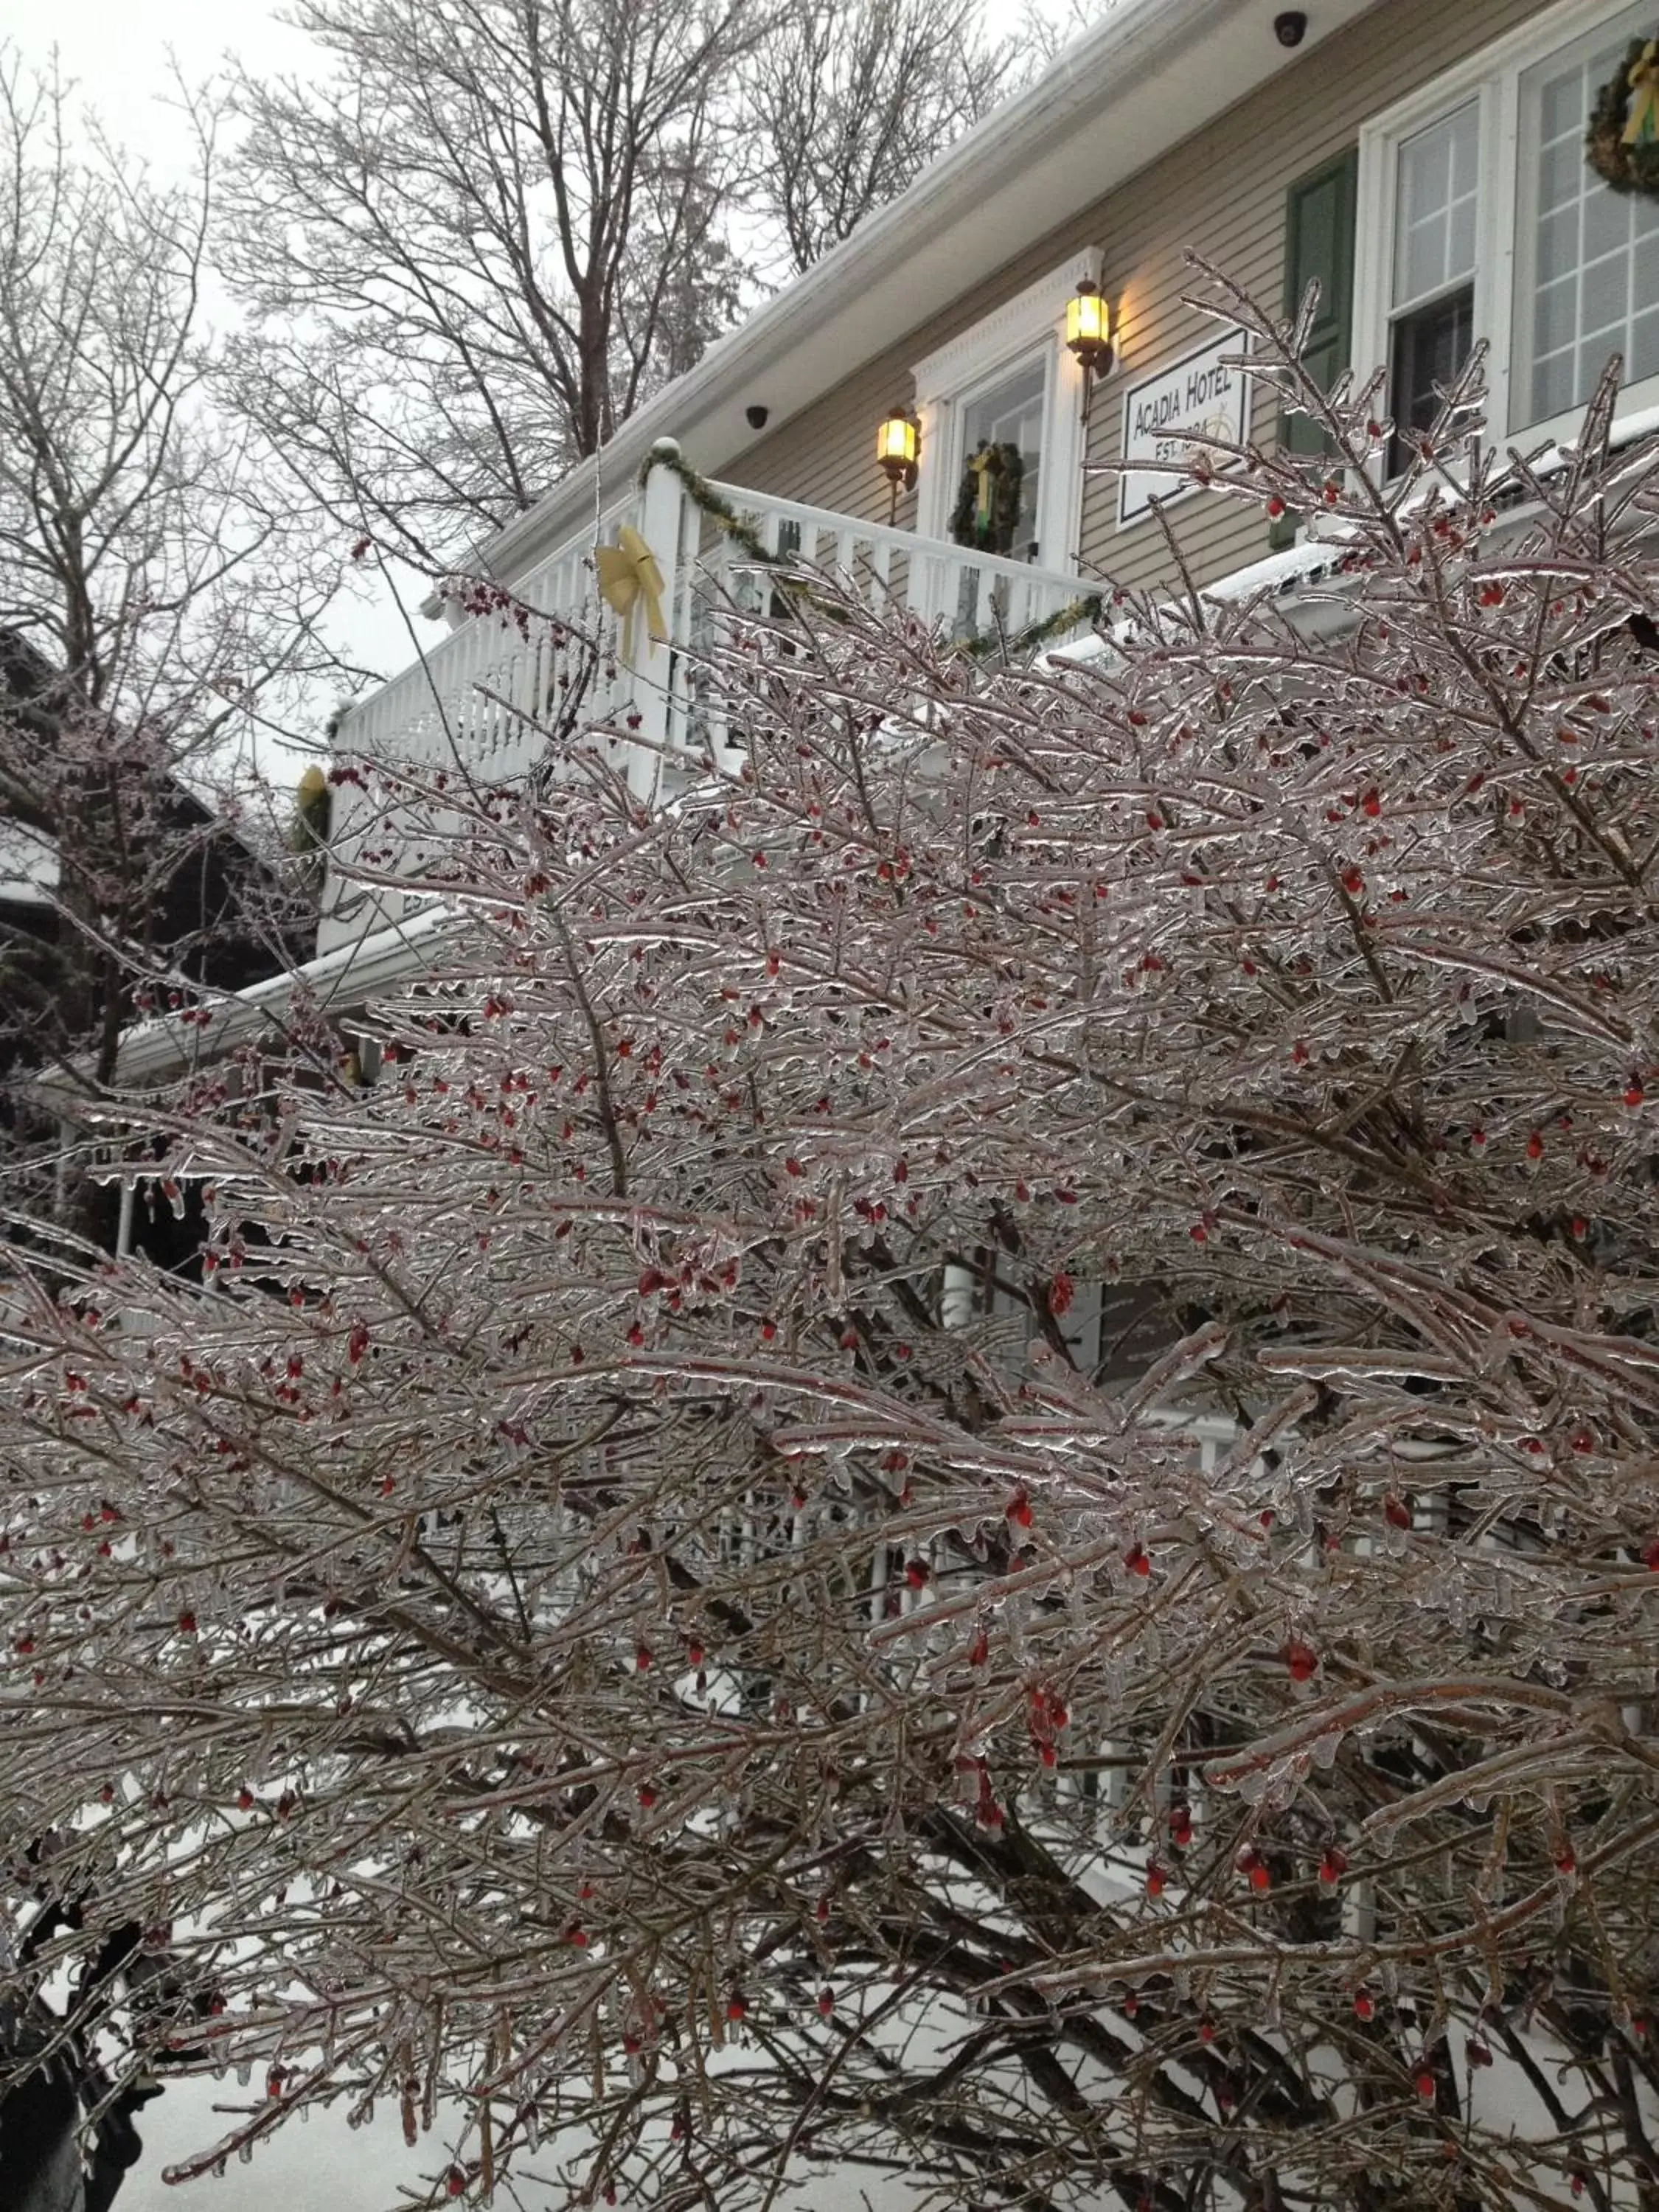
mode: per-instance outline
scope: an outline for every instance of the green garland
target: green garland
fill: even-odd
[[[1021,450],[1016,442],[982,443],[969,459],[949,524],[950,537],[957,544],[1007,557],[1012,552],[1020,513],[1024,464]],[[981,499],[981,472],[988,477],[988,498]]]
[[[840,605],[816,591],[803,578],[789,573],[792,557],[768,550],[752,518],[737,508],[678,453],[648,453],[638,475],[639,488],[643,491],[653,468],[665,467],[677,477],[688,498],[749,558],[774,574],[778,590],[833,619],[840,619]],[[1104,600],[1092,593],[1067,603],[1051,616],[1008,637],[994,632],[956,642],[951,650],[977,659],[1001,651],[1012,659],[1036,650],[1053,638],[1100,619]],[[1023,464],[1017,447],[1009,447],[1017,465],[1012,477],[1016,519]]]
[[[1005,649],[1012,658],[1032,653],[1054,638],[1085,626],[1095,627],[1100,621],[1105,606],[1103,594],[1090,594],[1067,602],[1049,617],[1005,639],[994,632],[959,641],[955,649],[977,659]]]
[[[1633,74],[1648,61],[1653,40],[1637,37],[1631,41],[1621,65],[1597,94],[1585,143],[1588,165],[1616,192],[1659,196],[1659,136],[1644,136],[1631,143],[1625,138],[1632,98],[1647,98],[1633,81]]]

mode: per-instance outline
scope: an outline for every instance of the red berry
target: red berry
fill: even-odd
[[[1271,1888],[1271,1874],[1265,1863],[1259,1862],[1249,1869],[1249,1879],[1252,1887],[1261,1893]]]
[[[734,1992],[729,1998],[726,2008],[727,2020],[732,2022],[740,2022],[745,2016],[747,2008],[745,1998],[739,1993]]]
[[[238,1809],[245,1813],[252,1810],[255,1803],[255,1798],[251,1790],[245,1785],[239,1792],[237,1802]]]
[[[465,2184],[465,2174],[460,2167],[452,2165],[446,2176],[446,2187],[447,2195],[452,2198],[458,2198],[464,2193]]]
[[[1353,2001],[1353,2009],[1358,2018],[1362,2021],[1369,2021],[1373,2018],[1375,2009],[1374,2002],[1369,1993],[1363,1990],[1356,1991]]]
[[[1493,2062],[1492,2051],[1485,2042],[1477,2039],[1471,2039],[1467,2044],[1466,2053],[1468,2063],[1472,2068],[1490,2067]]]
[[[910,1589],[919,1591],[925,1587],[930,1577],[930,1571],[925,1561],[914,1558],[907,1562],[904,1571],[905,1581]]]
[[[186,1609],[179,1613],[177,1625],[180,1633],[188,1636],[194,1636],[198,1630],[197,1620],[192,1611]]]
[[[1385,1495],[1383,1507],[1385,1517],[1390,1525],[1399,1529],[1408,1530],[1413,1525],[1413,1516],[1410,1508],[1396,1495],[1391,1492]]]
[[[1166,1875],[1164,1869],[1155,1862],[1148,1865],[1146,1878],[1146,1887],[1148,1895],[1155,1899],[1164,1894],[1166,1881]]]
[[[1626,1106],[1633,1109],[1640,1107],[1644,1102],[1644,1088],[1639,1079],[1632,1077],[1624,1093],[1624,1102]]]
[[[1005,1509],[1005,1515],[1007,1519],[1023,1528],[1029,1528],[1032,1522],[1032,1510],[1028,1495],[1023,1485],[1016,1490]]]
[[[1418,2094],[1425,2102],[1432,2102],[1436,2093],[1436,2083],[1432,2073],[1425,2067],[1418,2070],[1414,2076],[1414,2085]]]
[[[1284,1649],[1285,1662],[1293,1680],[1300,1684],[1311,1680],[1320,1664],[1317,1656],[1309,1645],[1298,1639],[1291,1639]]]
[[[819,2016],[829,2019],[834,2011],[835,2002],[834,1991],[827,1986],[820,1990],[817,2002]]]
[[[1128,1571],[1141,1577],[1149,1577],[1153,1569],[1150,1556],[1141,1544],[1137,1543],[1124,1556],[1124,1565]]]
[[[1327,1848],[1319,1869],[1319,1879],[1322,1884],[1328,1887],[1336,1885],[1347,1869],[1348,1863],[1345,1854],[1334,1845]]]
[[[1212,2021],[1206,2017],[1200,2020],[1198,2027],[1198,2033],[1200,2041],[1206,2045],[1212,2043],[1215,2038],[1216,2030]]]

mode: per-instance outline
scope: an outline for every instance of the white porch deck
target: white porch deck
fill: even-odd
[[[487,786],[518,781],[546,753],[546,721],[584,669],[583,647],[556,627],[561,619],[608,647],[581,702],[584,726],[637,730],[629,771],[642,797],[656,789],[663,754],[706,749],[696,672],[725,609],[760,605],[765,572],[710,519],[666,460],[678,451],[665,441],[643,487],[604,515],[598,541],[612,544],[625,524],[640,532],[662,570],[665,639],[651,640],[638,608],[631,663],[619,651],[618,623],[599,598],[590,529],[512,583],[513,599],[555,620],[520,628],[509,614],[474,616],[439,641],[421,660],[350,710],[336,736],[339,757],[440,770]],[[997,632],[1012,638],[1100,593],[1100,586],[1074,574],[1031,565],[727,484],[707,488],[754,526],[766,551],[833,574],[870,608],[902,611],[957,635]],[[346,896],[331,869],[317,945],[320,955],[401,920],[404,899],[392,890]],[[373,816],[358,793],[344,785],[336,797],[336,849],[350,854],[397,830]]]

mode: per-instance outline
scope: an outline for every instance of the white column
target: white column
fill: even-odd
[[[645,484],[639,527],[663,575],[662,605],[666,639],[653,639],[641,606],[635,617],[633,694],[641,745],[635,748],[629,763],[629,787],[643,799],[652,799],[659,781],[659,748],[682,742],[675,696],[677,676],[683,684],[683,672],[677,668],[675,647],[684,645],[689,579],[680,555],[684,491],[678,477],[670,465],[653,466]],[[653,443],[651,458],[670,462],[679,459],[679,445],[670,438]]]

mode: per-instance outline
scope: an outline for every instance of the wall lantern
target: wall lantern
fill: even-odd
[[[1079,279],[1074,295],[1066,303],[1064,342],[1082,365],[1085,374],[1085,420],[1087,416],[1089,394],[1093,381],[1109,373],[1115,357],[1109,303],[1091,279]]]
[[[878,427],[876,458],[890,481],[890,527],[895,518],[900,489],[911,489],[917,480],[920,443],[920,421],[914,412],[901,405],[892,408]]]

